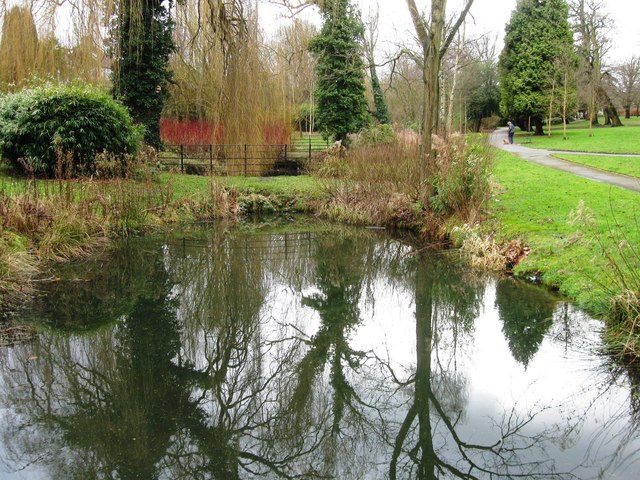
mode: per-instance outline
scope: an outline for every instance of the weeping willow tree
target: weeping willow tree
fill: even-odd
[[[257,6],[252,0],[183,0],[179,2],[155,0],[107,0],[100,2],[85,0],[34,0],[26,6],[8,8],[6,0],[0,0],[0,20],[2,24],[0,89],[21,88],[32,75],[63,81],[78,78],[96,85],[110,86],[114,95],[127,105],[135,121],[146,126],[148,144],[160,144],[159,122],[162,115],[181,120],[203,120],[217,124],[212,141],[237,144],[280,141],[289,132],[292,114],[303,94],[290,95],[282,85],[283,65],[273,61],[273,52],[267,48],[258,26]],[[55,22],[63,17],[62,25]]]
[[[38,46],[38,37],[35,22],[31,11],[24,7],[17,6],[10,9],[5,15],[0,46],[0,85],[3,91],[11,91],[22,88],[29,77],[33,72],[36,65]]]
[[[111,65],[111,60],[109,54],[109,39],[107,35],[109,25],[114,17],[116,4],[111,0],[103,2],[93,2],[81,0],[73,4],[73,22],[70,26],[68,45],[67,64],[69,72],[68,77],[76,76],[89,83],[106,87],[109,85],[109,72]]]
[[[187,0],[176,5],[175,20],[175,35],[176,51],[170,62],[174,77],[169,89],[171,94],[165,109],[165,115],[179,119],[202,120],[215,123],[217,128],[213,130],[213,141],[231,144],[256,143],[262,141],[274,141],[274,131],[289,130],[290,109],[285,106],[284,97],[270,64],[259,29],[257,11],[252,2],[241,0]]]
[[[284,99],[286,109],[291,111],[293,115],[291,121],[299,131],[313,131],[315,120],[315,60],[309,49],[310,42],[318,33],[315,25],[307,21],[295,19],[292,23],[280,28],[274,40],[269,46],[269,50],[272,54],[270,61],[271,68],[280,93]]]
[[[168,59],[173,49],[171,3],[158,0],[108,0],[101,2],[86,0],[35,0],[24,5],[8,8],[5,0],[0,5],[3,20],[0,59],[0,87],[3,91],[23,88],[31,76],[63,82],[78,79],[106,87],[111,79],[114,96],[121,98],[136,121],[145,125],[147,142],[156,146],[160,145],[159,122],[164,100],[166,83],[172,77],[168,68]]]
[[[106,72],[108,67],[107,54],[106,27],[113,11],[113,5],[111,1],[94,3],[83,0],[70,0],[63,2],[44,0],[9,6],[7,2],[0,0],[0,26],[2,33],[0,40],[0,91],[14,91],[25,87],[32,78],[56,81],[65,81],[80,79],[96,85],[106,85],[108,81]]]

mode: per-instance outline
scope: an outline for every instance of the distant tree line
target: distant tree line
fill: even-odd
[[[135,121],[145,126],[147,144],[160,146],[160,117],[207,122],[207,131],[215,131],[217,141],[236,143],[280,138],[292,130],[320,130],[328,137],[348,141],[348,134],[378,123],[391,123],[423,133],[427,122],[435,133],[491,129],[501,120],[512,119],[522,128],[540,134],[553,123],[580,116],[596,124],[621,126],[621,114],[627,118],[637,113],[640,100],[640,61],[637,56],[615,65],[608,62],[613,26],[601,0],[519,0],[506,28],[505,44],[498,58],[495,42],[488,37],[466,38],[464,19],[473,1],[464,2],[453,22],[432,28],[446,2],[439,0],[430,3],[431,12],[422,11],[423,5],[411,0],[402,6],[412,13],[418,43],[399,40],[396,51],[382,58],[377,50],[378,14],[373,10],[365,21],[352,0],[281,0],[274,2],[288,7],[293,14],[306,7],[318,8],[323,16],[321,29],[296,17],[268,39],[261,30],[255,4],[247,0],[186,0],[179,2],[152,0],[109,0],[99,3],[88,0],[70,0],[71,21],[66,38],[61,38],[56,20],[60,2],[42,0],[37,4],[12,6],[4,1],[0,6],[2,34],[0,40],[0,92],[10,92],[24,88],[34,77],[64,82],[78,78],[108,89],[129,108]],[[425,41],[440,43],[441,51],[425,49]],[[425,114],[438,121],[425,121]]]

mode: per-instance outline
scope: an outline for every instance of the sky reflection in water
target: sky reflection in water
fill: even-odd
[[[597,354],[601,324],[540,289],[508,279],[478,276],[449,254],[421,252],[380,232],[321,227],[305,233],[251,234],[221,226],[159,241],[137,240],[98,257],[62,267],[60,278],[24,317],[41,326],[37,341],[1,350],[0,417],[0,477],[10,479],[79,478],[341,478],[599,478],[634,478],[640,475],[637,376]]]

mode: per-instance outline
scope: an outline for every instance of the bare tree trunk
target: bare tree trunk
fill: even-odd
[[[462,32],[458,37],[458,43],[453,71],[452,84],[450,90],[447,118],[447,127],[445,133],[447,137],[451,135],[453,122],[453,117],[455,93],[457,82],[460,57],[464,47],[465,36],[466,32],[466,22],[463,23]]]
[[[604,106],[604,110],[605,114],[608,118],[612,127],[617,127],[623,125],[620,119],[616,108],[613,104],[609,96],[602,86],[603,85],[598,85],[597,93],[600,100]]]
[[[420,178],[423,186],[435,157],[432,148],[432,135],[437,132],[439,120],[439,107],[440,99],[439,76],[442,59],[462,23],[474,0],[467,0],[463,9],[445,38],[445,22],[446,0],[432,0],[430,20],[428,24],[418,10],[414,0],[406,0],[415,29],[422,48],[423,62],[422,66],[424,99],[423,107],[422,140],[421,150],[422,164]]]
[[[538,136],[542,136],[544,135],[543,124],[543,119],[541,116],[537,116],[533,118],[533,120],[535,128],[535,135]]]
[[[568,73],[565,69],[564,76],[564,84],[563,107],[563,139],[566,140],[567,138],[567,114],[568,92]]]
[[[550,138],[551,134],[552,115],[553,113],[553,106],[555,91],[555,79],[553,79],[552,83],[552,87],[549,104],[549,110],[547,123],[548,131],[548,135]]]

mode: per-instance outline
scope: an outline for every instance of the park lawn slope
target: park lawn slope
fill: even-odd
[[[580,154],[558,153],[553,155],[554,157],[598,169],[606,171],[640,178],[640,156],[612,156],[602,155]]]
[[[607,314],[611,305],[611,298],[622,291],[621,275],[629,274],[629,268],[640,268],[638,256],[624,248],[620,251],[618,246],[640,245],[640,230],[636,215],[640,201],[638,194],[524,161],[516,156],[502,150],[496,153],[495,175],[500,187],[492,202],[493,227],[504,242],[518,237],[531,247],[531,252],[515,269],[516,275],[539,277],[546,284],[556,288],[596,314]],[[629,267],[622,267],[626,262],[630,262]],[[621,267],[620,273],[616,273],[616,267]]]
[[[518,131],[516,135],[516,143],[525,143],[527,147],[553,150],[579,152],[636,154],[640,154],[640,127],[636,119],[625,122],[625,126],[615,128],[599,126],[594,128],[590,131],[588,122],[582,121],[572,125],[567,131],[567,140],[563,139],[562,126],[554,126],[549,137],[548,132],[542,136],[531,136],[528,132]]]

